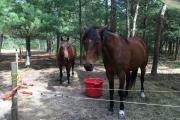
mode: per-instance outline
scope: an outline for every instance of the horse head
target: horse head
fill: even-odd
[[[85,52],[85,56],[84,63],[85,61],[84,67],[86,71],[93,71],[94,64],[93,66],[93,64],[96,58],[97,54],[97,53],[101,48],[101,33],[107,28],[105,27],[98,28],[96,27],[92,27],[86,30],[82,40]]]
[[[60,51],[63,56],[65,61],[68,62],[70,61],[70,56],[68,50],[70,46],[69,41],[69,37],[66,38],[66,39],[62,37],[61,38]]]

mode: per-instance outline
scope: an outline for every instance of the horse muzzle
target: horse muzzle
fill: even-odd
[[[68,57],[66,57],[64,58],[65,62],[69,62],[70,60],[70,58]]]
[[[86,71],[93,71],[94,66],[91,64],[84,64],[84,67]]]

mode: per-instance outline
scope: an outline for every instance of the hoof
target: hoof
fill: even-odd
[[[125,112],[122,110],[120,110],[119,113],[119,120],[126,120],[125,117]]]
[[[140,94],[142,98],[145,98],[145,96],[144,92],[141,92]]]

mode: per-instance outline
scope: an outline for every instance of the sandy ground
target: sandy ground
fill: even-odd
[[[35,85],[25,88],[18,91],[18,102],[19,120],[118,120],[118,103],[115,104],[115,110],[113,115],[110,115],[107,109],[109,102],[92,100],[81,99],[84,98],[88,98],[84,93],[84,86],[83,79],[89,77],[101,77],[104,81],[104,88],[108,88],[107,80],[104,70],[103,66],[97,66],[95,72],[90,73],[84,71],[83,67],[77,65],[75,68],[75,75],[71,77],[71,83],[72,84],[68,85],[66,79],[66,73],[64,70],[63,85],[60,85],[58,80],[59,72],[57,67],[56,67],[54,58],[34,53],[32,61],[32,68],[24,68],[24,63],[20,64],[19,69],[19,73],[23,81],[28,83],[32,83]],[[180,120],[180,108],[157,107],[142,105],[125,104],[126,120]],[[158,81],[153,80],[149,75],[151,66],[149,64],[147,67],[147,74],[145,84],[145,89],[152,90],[180,90],[180,68],[172,69],[167,66],[160,66],[158,70],[159,74]],[[141,99],[138,92],[132,92],[127,99],[127,101],[133,101],[150,103],[165,104],[180,105],[180,93],[146,93],[146,99]],[[0,95],[1,97],[5,94],[11,89],[10,68],[8,65],[10,63],[3,60],[0,63],[4,63],[0,67]],[[10,120],[11,100],[7,101],[2,101],[0,98],[0,120]],[[19,92],[24,91],[32,91],[34,95],[24,95]],[[99,98],[108,99],[108,91],[103,91],[103,95]],[[136,85],[134,89],[140,89],[140,83],[138,79]],[[118,95],[115,91],[115,100],[118,100]],[[8,56],[9,60],[13,59],[13,55]],[[116,89],[118,85],[116,81],[115,85]],[[40,59],[36,56],[41,56]]]

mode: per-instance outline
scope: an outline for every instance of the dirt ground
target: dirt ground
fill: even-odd
[[[93,77],[101,77],[104,81],[104,88],[108,88],[107,78],[106,77],[104,67],[101,65],[97,65],[94,72],[85,72],[83,67],[77,64],[75,68],[75,75],[71,77],[71,83],[72,84],[68,85],[66,79],[66,71],[63,72],[64,75],[63,80],[64,80],[63,85],[60,85],[58,80],[59,72],[56,63],[55,56],[50,56],[43,52],[38,52],[34,51],[31,58],[32,63],[30,68],[24,68],[24,62],[19,63],[19,73],[23,81],[28,83],[32,83],[35,85],[25,88],[18,90],[18,110],[19,120],[118,120],[118,109],[119,103],[115,103],[115,109],[114,114],[110,115],[107,109],[109,104],[107,101],[102,101],[93,100],[81,99],[84,98],[88,98],[84,93],[84,84],[83,82],[84,78]],[[125,106],[126,120],[180,120],[180,108],[163,107],[142,105],[128,104],[126,102]],[[159,74],[157,80],[154,80],[150,75],[150,65],[147,66],[147,72],[144,85],[145,85],[145,90],[162,91],[174,91],[172,90],[180,91],[180,68],[172,68],[168,66],[163,64],[158,69]],[[130,92],[128,97],[125,101],[145,103],[167,104],[176,105],[180,106],[180,93],[163,93],[149,92],[145,92],[146,96],[144,99],[140,98],[139,92]],[[10,53],[4,53],[0,55],[0,97],[6,94],[11,88],[10,68],[10,64],[14,59],[14,54]],[[0,120],[10,120],[11,100],[3,101],[0,98]],[[108,91],[103,91],[103,95],[99,98],[108,99],[109,93]],[[28,95],[22,94],[19,92],[24,91],[32,91],[34,95]],[[140,89],[139,76],[136,85],[133,89]],[[117,91],[115,91],[114,99],[119,100]],[[118,88],[118,80],[116,80],[115,87]]]

